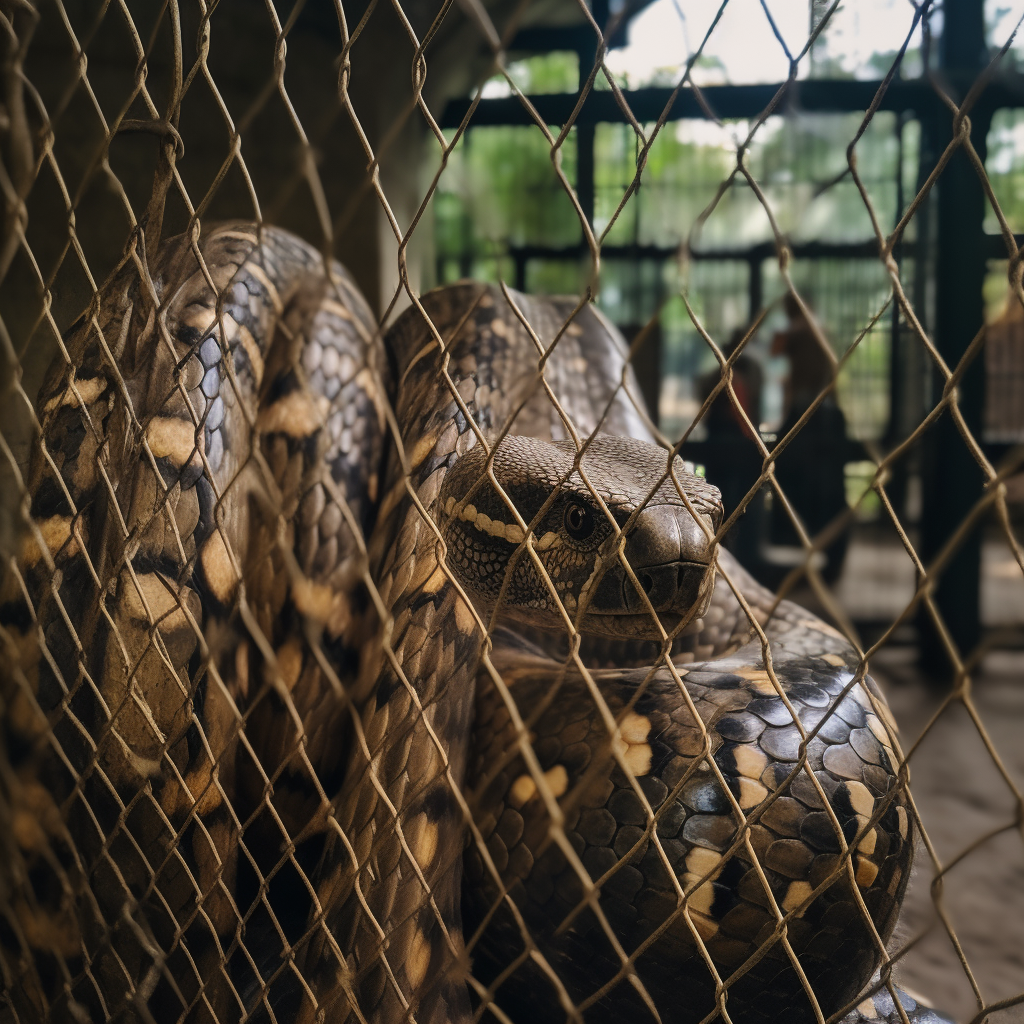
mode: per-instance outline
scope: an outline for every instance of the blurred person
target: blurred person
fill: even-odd
[[[824,389],[830,385],[833,378],[832,363],[816,337],[812,326],[793,293],[787,293],[782,302],[788,321],[787,327],[772,337],[771,355],[785,356],[789,363],[789,373],[784,384],[783,407],[783,421],[796,421]]]
[[[760,361],[749,353],[749,343],[732,365],[732,387],[740,406],[756,431],[761,419],[761,411],[764,374]],[[727,390],[723,389],[702,418],[709,434],[738,433],[743,436],[752,437],[751,432],[730,397]],[[717,366],[697,379],[697,388],[699,399],[703,405],[721,379],[721,368]],[[731,357],[748,333],[749,328],[736,328],[722,352],[727,359]]]
[[[705,460],[709,477],[721,491],[727,517],[739,505],[760,474],[762,462],[760,450],[754,442],[762,414],[763,369],[759,358],[750,354],[750,342],[732,364],[732,388],[740,407],[752,426],[748,426],[726,389],[721,390],[702,418],[708,432]],[[752,497],[745,510],[724,539],[724,543],[748,569],[756,574],[763,532],[764,502],[763,489]],[[721,381],[721,367],[717,366],[697,379],[697,393],[702,405]],[[727,359],[731,357],[748,333],[749,328],[737,328],[723,352]]]
[[[1004,308],[996,318],[987,324],[984,354],[986,377],[985,434],[993,441],[1015,443],[1024,438],[1024,308],[1012,290],[1008,290]]]
[[[847,448],[845,417],[832,390],[828,393],[809,419],[780,455],[776,463],[776,479],[812,539],[847,509],[844,468]],[[789,364],[789,372],[784,385],[783,420],[777,436],[782,440],[834,379],[833,363],[823,349],[807,316],[793,293],[786,293],[783,303],[788,320],[787,328],[776,333],[772,340],[771,354],[785,356]],[[848,541],[847,529],[824,550],[827,560],[821,574],[827,582],[834,582],[840,575]],[[799,539],[781,502],[776,500],[773,507],[772,536],[776,543],[799,544]]]

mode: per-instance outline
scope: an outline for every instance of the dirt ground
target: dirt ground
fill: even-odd
[[[973,683],[970,699],[1008,777],[1003,778],[964,702],[956,701],[945,706],[924,686],[916,665],[916,651],[909,647],[884,650],[872,662],[872,673],[884,687],[899,724],[904,751],[910,753],[912,791],[931,849],[920,841],[914,873],[893,949],[908,946],[899,974],[900,983],[963,1023],[973,1019],[981,1007],[957,952],[958,943],[985,1005],[1024,995],[1024,834],[1019,793],[1024,789],[1024,652],[990,653]],[[992,1024],[1024,1023],[1024,1001],[989,1015]],[[932,856],[947,872],[936,886],[938,870]]]
[[[990,1024],[1024,1024],[1024,804],[1024,631],[1024,581],[1005,541],[990,535],[983,544],[981,602],[983,626],[1001,631],[1015,649],[993,651],[984,660],[969,689],[977,724],[963,701],[943,702],[919,670],[915,631],[905,626],[896,635],[908,643],[884,647],[871,661],[871,672],[886,692],[901,731],[901,744],[910,757],[912,794],[928,839],[918,842],[915,869],[892,951],[904,950],[897,974],[898,982],[962,1024],[974,1021],[981,1007],[1016,998],[1021,1001],[989,1014]],[[855,533],[835,595],[850,618],[877,623],[892,622],[912,599],[915,583],[913,566],[895,537]],[[800,603],[822,613],[812,594],[804,588],[792,596]],[[986,731],[1001,768],[987,747],[978,725]]]

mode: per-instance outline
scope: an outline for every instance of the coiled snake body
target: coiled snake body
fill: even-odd
[[[722,518],[716,491],[659,448],[634,401],[621,338],[594,310],[466,283],[429,293],[382,339],[348,274],[287,233],[238,223],[166,243],[148,265],[135,250],[67,341],[40,395],[41,429],[29,480],[31,527],[2,591],[4,736],[0,810],[6,818],[2,951],[7,1002],[20,1019],[279,1020],[466,1021],[486,1011],[505,1019],[701,1021],[720,1003],[732,1020],[814,1020],[809,987],[826,1018],[856,997],[880,962],[909,874],[912,842],[886,703],[841,635],[803,610],[772,598],[710,542]],[[885,992],[852,1010],[854,1021],[899,1016]],[[904,996],[912,1020],[936,1018]]]

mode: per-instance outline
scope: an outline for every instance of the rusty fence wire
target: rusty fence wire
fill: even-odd
[[[935,935],[968,998],[956,1011],[968,1021],[1020,1019],[1024,977],[988,989],[946,903],[960,866],[997,847],[1020,868],[1023,804],[1019,776],[986,727],[973,684],[999,636],[960,650],[934,590],[972,530],[997,531],[1022,576],[1024,555],[1006,494],[1023,461],[1019,445],[995,465],[959,401],[964,375],[985,361],[983,328],[951,363],[926,328],[896,254],[953,161],[968,162],[1000,227],[1014,300],[1024,304],[1019,244],[988,181],[970,116],[1007,56],[1009,41],[962,92],[931,75],[952,139],[889,232],[859,168],[857,143],[899,78],[908,36],[849,141],[846,175],[858,188],[891,289],[838,358],[791,278],[792,248],[746,158],[839,6],[814,4],[813,30],[795,51],[761,4],[791,77],[736,142],[734,166],[687,234],[692,244],[738,182],[755,195],[771,225],[780,277],[828,367],[828,380],[789,431],[769,447],[736,394],[734,369],[768,310],[729,352],[682,300],[721,372],[695,423],[723,400],[741,421],[761,471],[741,503],[717,516],[706,483],[666,457],[692,439],[658,431],[630,366],[657,317],[627,346],[591,303],[600,288],[602,245],[641,187],[646,157],[684,92],[717,119],[692,73],[729,2],[724,1],[656,121],[640,123],[604,58],[631,5],[602,21],[580,0],[557,15],[592,31],[596,55],[566,123],[551,128],[509,73],[505,54],[516,33],[550,15],[538,5],[481,2],[255,5],[4,0],[0,281],[3,360],[0,823],[0,1014],[8,1021],[135,1019],[153,1021],[488,1019],[833,1020],[863,1007],[861,983],[892,994],[903,963]],[[430,217],[439,182],[496,73],[545,141],[553,177],[575,209],[590,262],[585,290],[570,299],[527,298],[501,284],[429,291]],[[838,375],[875,324],[894,312],[938,382],[936,403],[894,446],[868,445],[875,470],[859,500],[822,530],[810,532],[776,476],[776,462],[831,400]],[[696,615],[659,619],[651,585],[626,555],[644,509],[668,502],[701,526],[697,544],[720,540],[765,489],[796,532],[803,557],[772,596],[723,551],[713,602]],[[606,562],[650,620],[639,665],[583,635],[587,601],[554,572],[541,522],[570,484],[610,536]],[[912,600],[869,645],[819,572],[820,558],[874,493],[916,574]],[[941,857],[907,784],[922,749],[959,714],[999,788],[998,820]],[[895,466],[945,422],[983,479],[961,525],[929,559],[887,490]],[[594,90],[606,92],[636,136],[636,174],[601,232],[587,218],[562,155]],[[954,684],[905,748],[868,668],[915,619]],[[515,498],[516,439],[526,422],[570,454],[554,493],[534,507]],[[475,599],[453,553],[460,521],[516,549],[492,603]],[[654,448],[605,448],[598,434],[631,435],[663,452],[626,514],[601,476],[604,453],[623,450],[635,466]],[[531,579],[556,622],[548,640],[501,617],[519,579]],[[909,842],[918,846],[915,886],[935,909],[889,939],[909,877]],[[458,130],[439,127],[448,99],[473,94]],[[834,688],[786,675],[812,654]],[[835,626],[781,602],[798,587]],[[934,16],[927,1],[914,7],[913,31]],[[678,964],[689,988],[668,1005]],[[478,477],[452,490],[472,456]]]

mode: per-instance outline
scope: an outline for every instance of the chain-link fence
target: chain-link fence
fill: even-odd
[[[926,949],[964,1020],[1020,1020],[1024,980],[1015,933],[1024,810],[1011,724],[1018,709],[1020,624],[982,632],[978,613],[983,531],[1006,550],[1005,589],[1024,586],[1024,554],[1009,497],[1024,456],[1011,426],[998,451],[983,439],[982,367],[1020,363],[1012,311],[987,352],[982,294],[987,258],[1005,258],[1012,303],[1024,302],[1018,241],[985,175],[985,134],[995,105],[1014,105],[1018,80],[1000,69],[1013,39],[985,59],[984,19],[971,1],[908,5],[909,30],[880,83],[803,80],[840,4],[809,4],[810,30],[793,46],[767,2],[751,8],[790,74],[736,132],[731,161],[677,249],[682,269],[721,206],[741,187],[770,225],[779,297],[764,295],[750,257],[750,324],[731,339],[713,335],[699,317],[700,274],[675,299],[718,367],[677,435],[658,430],[651,354],[660,306],[627,343],[596,306],[606,239],[618,262],[637,254],[613,233],[639,199],[647,158],[678,111],[719,124],[715,88],[700,86],[702,53],[738,0],[723,1],[669,88],[625,90],[605,61],[640,5],[439,3],[152,3],[3,2],[2,179],[3,522],[0,945],[3,1020],[285,1021],[642,1020],[936,1020],[894,984]],[[551,159],[547,189],[569,204],[584,284],[574,298],[532,298],[501,283],[453,283],[432,291],[434,203],[443,174],[486,109],[525,125]],[[841,176],[870,222],[887,294],[834,349],[793,277],[793,248],[746,156],[769,118],[830,85],[863,98]],[[831,585],[859,507],[875,502],[913,576],[912,595],[863,642]],[[863,487],[852,493],[836,382],[888,320],[906,348],[887,370],[905,398],[883,439],[873,427],[855,454]],[[914,108],[935,158],[887,229],[857,148],[879,111]],[[777,343],[792,365],[780,427],[770,436],[750,416],[747,349],[761,324],[786,308],[790,324]],[[719,544],[765,501],[799,557],[772,594]],[[578,91],[555,102],[523,95],[505,54],[571,36],[580,56]],[[633,132],[635,174],[595,225],[595,122],[619,121]],[[892,653],[909,623],[943,698],[892,701],[913,728],[905,750],[870,666],[893,678],[917,671]],[[735,435],[719,493],[690,460],[702,420]],[[974,808],[951,803],[932,820],[907,787],[912,765],[917,787],[984,780]],[[924,499],[914,523],[890,487],[910,457],[920,464]],[[978,862],[1003,891],[957,897],[958,872]],[[1007,680],[997,722],[974,682],[995,671]],[[922,76],[900,77],[911,39],[922,39]],[[910,923],[893,936],[917,848]],[[486,108],[482,83],[498,74],[509,95]],[[986,250],[984,216],[998,220],[1003,252]],[[995,423],[1015,420],[1003,387]],[[917,418],[905,396],[930,394]]]

